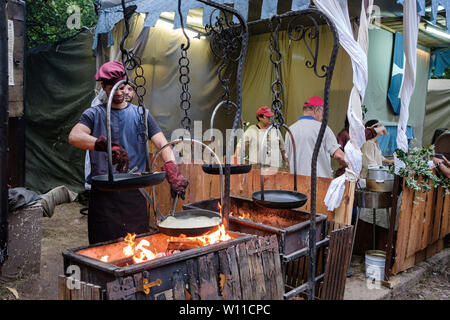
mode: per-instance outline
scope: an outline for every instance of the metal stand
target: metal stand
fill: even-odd
[[[352,242],[350,255],[349,260],[349,267],[347,272],[347,276],[351,276],[352,274],[350,267],[355,238],[360,215],[360,210],[363,208],[373,209],[373,237],[372,246],[373,250],[376,250],[376,209],[386,209],[387,213],[388,213],[387,217],[388,227],[390,224],[389,219],[390,209],[392,205],[392,192],[375,192],[364,189],[357,189],[355,193],[355,205],[357,208],[357,216],[355,222],[353,233],[353,238]]]

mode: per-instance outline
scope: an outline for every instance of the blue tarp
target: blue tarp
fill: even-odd
[[[403,83],[404,75],[404,60],[403,39],[403,35],[399,33],[395,33],[394,38],[393,61],[392,65],[391,74],[390,85],[388,91],[388,98],[390,102],[394,114],[399,115],[401,107],[401,91]]]
[[[447,67],[450,67],[450,49],[438,49],[433,52],[431,56],[430,63],[430,77],[432,73],[435,77],[441,77],[443,73]]]
[[[136,12],[141,13],[146,13],[146,17],[144,23],[144,27],[153,27],[162,12],[175,12],[174,25],[174,29],[180,28],[180,18],[178,14],[178,0],[135,0],[126,2],[127,6],[137,5]],[[110,6],[115,1],[104,1],[109,4],[101,8],[94,38],[93,49],[96,49],[98,41],[98,35],[104,33],[108,33],[108,46],[114,45],[111,32],[116,24],[123,18],[122,8],[121,4]],[[186,21],[187,15],[189,10],[203,8],[203,25],[206,25],[211,14],[215,9],[196,0],[183,0],[181,9],[183,20]],[[432,0],[431,22],[435,24],[439,5],[443,6],[446,11],[447,28],[447,32],[450,32],[450,0]],[[232,5],[247,21],[249,6],[249,0],[214,0],[214,3]],[[260,19],[266,19],[277,13],[277,7],[278,1],[286,1],[284,0],[262,0],[261,14]],[[291,10],[295,11],[308,8],[310,5],[310,0],[292,0]],[[420,16],[425,15],[425,0],[417,0],[417,11]],[[403,4],[404,0],[397,0],[398,3]],[[238,21],[234,16],[235,22]],[[219,14],[216,11],[215,15]]]
[[[392,155],[395,151],[397,147],[396,138],[397,140],[397,126],[385,126],[387,131],[389,135],[387,136],[384,135],[377,138],[378,143],[383,155],[385,156],[388,155]],[[407,131],[406,133],[407,137],[409,143],[411,141],[410,140],[414,138],[414,131],[413,127],[409,126],[407,126]]]

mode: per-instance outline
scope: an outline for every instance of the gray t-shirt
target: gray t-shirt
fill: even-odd
[[[145,130],[137,105],[129,104],[125,109],[111,109],[111,130],[112,142],[119,143],[127,152],[130,160],[129,169],[136,167],[138,168],[137,172],[141,172],[145,170],[146,153],[146,145],[139,133]],[[100,104],[84,111],[80,118],[79,122],[90,128],[92,136],[96,137],[103,136],[107,137],[106,126],[106,104]],[[108,170],[107,152],[99,152],[91,150],[89,153],[91,164],[91,176],[107,174]],[[157,133],[162,131],[147,109],[148,119],[148,139]],[[113,173],[117,172],[114,167]]]
[[[299,118],[299,120],[289,127],[293,135],[296,148],[296,164],[297,174],[309,176],[311,175],[311,164],[312,156],[320,128],[321,123],[310,116],[304,116]],[[332,178],[331,157],[339,147],[337,140],[331,129],[327,126],[320,149],[317,160],[317,177],[323,177]],[[290,165],[290,172],[294,174],[294,162],[293,149],[289,134],[286,133],[285,143],[286,147],[286,152]]]

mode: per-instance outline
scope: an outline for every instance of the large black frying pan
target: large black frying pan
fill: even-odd
[[[303,206],[307,201],[307,195],[295,191],[281,190],[265,190],[263,191],[257,191],[252,194],[252,199],[259,204],[265,207],[281,209],[288,209],[297,208]],[[264,194],[264,197],[261,195]]]
[[[104,175],[92,176],[92,187],[98,189],[106,191],[137,189],[161,183],[165,177],[165,172],[148,172],[149,164],[149,155],[146,151],[146,172],[138,174],[130,173],[117,173],[113,174],[112,160],[111,135],[111,106],[113,97],[115,92],[119,86],[127,82],[127,80],[121,80],[115,84],[110,93],[107,105],[106,116],[107,141],[108,147],[108,174]],[[147,124],[147,114],[144,106],[144,119],[146,132],[148,131]],[[146,139],[146,148],[148,151],[148,139]]]
[[[243,174],[247,173],[251,170],[252,166],[251,164],[247,165],[230,165],[230,174]],[[202,164],[202,169],[205,173],[209,174],[216,175],[220,174],[219,165],[217,164]],[[221,165],[222,166],[222,170],[224,170],[225,166]]]
[[[219,218],[218,220],[219,222],[206,227],[183,227],[179,228],[175,227],[162,227],[161,224],[164,220],[157,224],[157,226],[160,232],[167,235],[177,237],[183,234],[189,237],[193,237],[202,235],[217,228],[222,223],[222,219],[220,215],[216,212],[207,210],[199,209],[191,209],[178,212],[176,212],[172,215],[178,222],[182,222],[193,221],[197,218],[207,217],[210,218]]]
[[[108,175],[99,175],[92,178],[92,187],[101,190],[105,191],[126,190],[141,188],[161,183],[165,178],[165,172],[157,172],[155,173],[142,173],[138,174],[130,173],[118,173],[113,175],[113,180],[114,181],[110,182]]]
[[[261,170],[261,191],[253,192],[252,197],[253,201],[265,207],[281,209],[291,209],[303,206],[307,200],[307,195],[297,192],[297,183],[296,160],[296,148],[292,133],[287,126],[283,124],[283,126],[289,134],[292,142],[294,158],[294,191],[286,190],[264,190],[264,180],[262,172],[264,160],[264,144],[270,130],[277,127],[272,125],[267,129],[263,137],[260,148]]]
[[[156,225],[161,233],[171,236],[178,236],[182,234],[192,237],[193,236],[199,236],[215,229],[221,224],[223,223],[223,219],[222,215],[216,212],[202,209],[188,210],[177,212],[175,212],[178,199],[178,195],[173,199],[169,213],[165,218],[161,213],[162,220]],[[179,228],[171,227],[166,227],[159,225],[164,221],[169,217],[169,215],[182,222],[190,220],[195,222],[195,218],[205,217],[210,218],[218,217],[219,219],[217,224],[212,224],[207,227],[195,227],[195,226]],[[170,142],[155,152],[150,168],[153,169],[157,157],[161,154],[162,150],[170,146],[180,143],[187,142],[200,144],[208,150],[215,158],[219,166],[217,167],[221,176],[220,179],[221,203],[223,203],[223,174],[222,165],[218,157],[210,147],[199,141],[192,139],[177,139]],[[155,212],[159,212],[156,201],[156,197],[154,196],[153,206]],[[153,188],[153,194],[155,195],[155,188]]]
[[[244,165],[246,164],[240,164],[236,165],[230,165],[230,175],[237,174],[244,174],[250,172],[252,165],[250,164]],[[210,124],[211,134],[214,127],[214,121],[216,114],[218,110],[222,105],[227,104],[233,106],[237,111],[237,106],[234,102],[230,101],[221,101],[214,109],[211,117]],[[210,163],[208,164],[202,164],[202,171],[208,174],[216,175],[220,174],[219,165]],[[243,155],[244,149],[242,145],[241,150],[241,163],[245,162],[244,161],[244,153]],[[242,129],[244,129],[243,125],[242,116],[240,120]],[[222,164],[222,172],[224,169],[225,165]],[[241,139],[242,143],[244,143],[244,139]],[[211,144],[212,142],[212,137],[211,138]]]

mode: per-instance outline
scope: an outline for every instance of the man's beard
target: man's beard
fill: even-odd
[[[122,95],[118,96],[113,96],[113,98],[112,102],[116,104],[121,104],[124,100],[124,96]]]

